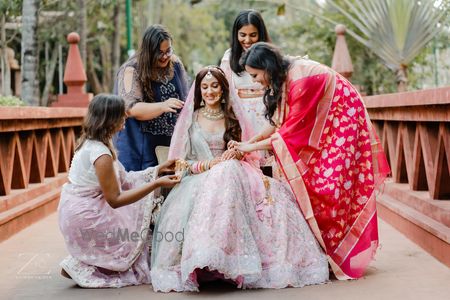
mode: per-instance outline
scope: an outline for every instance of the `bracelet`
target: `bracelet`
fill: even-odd
[[[191,167],[191,172],[194,174],[198,174],[206,171],[210,169],[211,160],[206,160],[208,161],[198,161],[192,164]]]

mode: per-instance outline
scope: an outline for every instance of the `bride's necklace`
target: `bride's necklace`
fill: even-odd
[[[214,121],[219,120],[224,118],[224,111],[221,109],[216,110],[210,109],[206,107],[203,107],[199,110],[206,119]]]

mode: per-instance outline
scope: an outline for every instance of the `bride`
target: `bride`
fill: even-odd
[[[169,159],[184,159],[188,176],[184,176],[180,184],[173,188],[162,207],[154,229],[151,263],[152,286],[155,291],[197,291],[201,282],[220,279],[234,283],[240,288],[272,288],[297,287],[327,282],[329,274],[327,259],[308,226],[288,185],[263,175],[258,167],[256,154],[248,154],[243,157],[239,151],[225,149],[229,140],[247,140],[252,134],[250,125],[245,119],[243,110],[230,94],[230,88],[222,70],[214,65],[203,69],[198,73],[185,105],[177,122],[171,144]]]

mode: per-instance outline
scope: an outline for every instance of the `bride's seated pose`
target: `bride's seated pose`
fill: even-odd
[[[180,183],[172,189],[161,209],[153,234],[151,261],[151,274],[153,289],[157,291],[197,291],[201,282],[220,279],[234,283],[238,288],[273,288],[296,287],[327,282],[329,275],[327,259],[307,224],[290,188],[286,183],[264,176],[259,168],[257,154],[243,154],[236,150],[227,150],[227,143],[232,140],[246,141],[253,133],[240,105],[230,93],[230,87],[222,70],[214,65],[203,69],[198,73],[176,125],[169,154],[169,159],[179,159],[178,165],[185,165],[185,173]]]

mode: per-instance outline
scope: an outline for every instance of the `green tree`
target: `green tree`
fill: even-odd
[[[125,36],[123,33],[124,29],[123,26],[119,26],[120,22],[120,9],[121,1],[115,0],[103,0],[101,1],[89,1],[87,8],[87,50],[87,62],[86,71],[90,87],[94,94],[105,92],[112,92],[115,73],[119,65],[122,51],[119,45],[124,45],[124,40]],[[124,14],[124,9],[122,9],[122,14]]]
[[[65,0],[59,1],[42,1],[40,9],[40,18],[42,26],[40,26],[37,33],[38,37],[38,64],[37,77],[39,81],[40,101],[39,106],[47,106],[51,104],[51,94],[57,94],[58,81],[55,78],[58,63],[59,53],[59,48],[68,49],[68,44],[66,39],[67,35],[77,27],[77,19],[75,13],[77,6],[73,1]],[[60,60],[64,65],[65,61],[61,56]]]
[[[422,1],[400,0],[378,0],[356,1],[343,0],[343,5],[334,0],[330,0],[325,3],[345,16],[348,21],[358,28],[358,32],[348,29],[348,33],[361,43],[369,48],[384,61],[387,66],[396,72],[398,91],[405,91],[407,86],[407,69],[412,60],[416,57],[431,39],[439,33],[442,27],[438,25],[443,21],[448,11],[448,1],[442,1],[426,0]]]
[[[22,1],[12,0],[10,1],[0,2],[0,58],[1,80],[2,84],[0,92],[1,95],[10,96],[11,92],[10,85],[11,87],[11,72],[9,64],[7,54],[8,56],[7,50],[8,46],[14,39],[19,30],[15,29],[13,32],[8,35],[6,28],[6,22],[11,20],[15,17],[19,15],[21,10]]]
[[[223,19],[217,17],[216,13],[220,11],[221,4],[217,2],[208,3],[208,2],[198,4],[193,6],[185,1],[179,0],[165,1],[161,11],[160,22],[166,26],[173,36],[176,53],[180,56],[187,69],[193,74],[201,66],[213,64],[218,64],[224,52],[228,47],[229,42],[228,38],[229,34],[228,30],[225,26]]]

